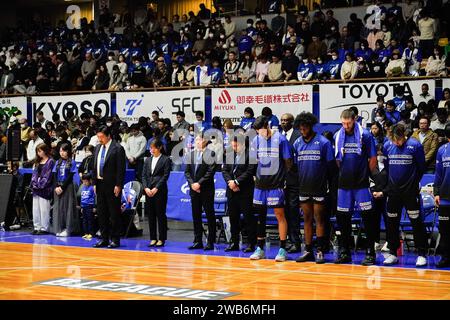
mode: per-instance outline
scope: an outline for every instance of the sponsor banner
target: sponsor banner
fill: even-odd
[[[442,79],[442,89],[449,88],[450,88],[450,78],[446,78]]]
[[[170,298],[177,298],[199,300],[219,300],[237,295],[240,293],[233,292],[201,290],[197,289],[180,287],[169,287],[157,285],[147,285],[139,283],[130,283],[106,281],[101,281],[89,279],[73,278],[58,278],[34,283],[36,285],[60,287],[71,289],[94,290],[122,293],[138,294],[148,296],[154,296]]]
[[[244,110],[247,106],[252,108],[256,116],[260,115],[263,107],[270,107],[275,115],[279,118],[285,113],[292,113],[294,116],[303,111],[313,112],[313,89],[311,85],[297,85],[295,86],[261,87],[245,88],[222,88],[212,89],[212,116],[218,116],[222,118],[230,118],[234,125],[238,125],[241,121],[244,115]]]
[[[83,113],[90,113],[94,114],[94,108],[100,108],[101,110],[102,117],[111,115],[111,95],[108,93],[101,93],[97,94],[70,95],[60,96],[31,96],[32,102],[33,121],[36,121],[36,115],[39,111],[43,111],[44,116],[47,120],[52,121],[52,116],[55,114],[59,114],[62,120],[68,121],[68,111],[73,110],[74,114],[79,116]]]
[[[27,118],[27,98],[25,97],[0,97],[0,109],[7,108],[11,109],[15,107],[20,110],[22,114],[17,117],[20,118]]]
[[[185,112],[186,116],[185,120],[190,123],[196,122],[195,111],[201,111],[205,113],[205,92],[201,89],[196,90],[163,91],[159,92],[120,92],[116,94],[116,99],[117,113],[122,121],[126,121],[129,125],[138,122],[139,116],[150,117],[153,111],[158,111],[160,118],[167,118],[171,119],[172,125],[176,123],[176,114],[179,110]]]
[[[429,93],[435,93],[435,80],[413,80],[411,81],[385,82],[367,83],[351,83],[329,84],[321,84],[319,89],[320,99],[320,123],[340,123],[340,115],[343,110],[353,106],[359,108],[359,115],[364,118],[364,123],[370,122],[371,112],[376,106],[376,98],[380,95],[385,97],[385,101],[391,99],[395,96],[394,91],[395,87],[402,85],[405,87],[405,96],[412,95],[415,100],[421,92],[421,86],[426,82],[429,86]]]
[[[168,181],[168,194],[167,215],[169,219],[172,219],[186,221],[192,221],[191,200],[189,193],[190,189],[183,172],[181,171],[172,171]],[[221,199],[225,198],[226,188],[226,184],[221,173],[215,173],[215,199]]]

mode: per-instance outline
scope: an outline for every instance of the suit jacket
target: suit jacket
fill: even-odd
[[[124,183],[126,167],[125,152],[123,148],[119,143],[114,140],[113,139],[106,155],[103,170],[103,179],[104,183],[107,187],[112,189],[116,186],[123,187]],[[100,157],[100,152],[102,145],[98,144],[96,147],[94,153],[93,179],[94,183],[97,183],[97,177],[98,157]]]
[[[237,164],[235,168],[233,164],[224,164],[222,167],[222,174],[224,179],[226,183],[231,180],[235,180],[238,182],[240,190],[250,188],[251,190],[254,186],[254,177],[256,173],[256,169],[257,165],[255,164],[249,164],[249,155],[248,148],[246,148],[245,157],[245,163],[241,164]],[[227,186],[227,192],[231,191]],[[232,150],[229,152],[233,152]],[[241,162],[242,160],[238,161]]]
[[[290,186],[298,186],[298,169],[297,167],[294,163],[291,168],[288,172],[286,176],[286,184]],[[289,140],[289,142],[291,150],[291,154],[294,155],[293,145],[296,140],[301,136],[300,131],[296,129],[294,129]]]
[[[157,163],[153,172],[151,172],[152,164],[154,158],[150,157],[146,159],[144,164],[142,177],[142,181],[144,188],[148,188],[151,189],[156,188],[159,190],[167,190],[167,182],[169,178],[171,169],[171,162],[170,158],[165,155],[161,155]]]
[[[186,156],[190,158],[190,162],[186,166],[185,172],[185,176],[190,186],[194,183],[199,183],[201,186],[201,191],[208,190],[214,191],[214,177],[216,163],[208,164],[205,162],[203,156],[202,163],[198,167],[197,171],[195,173],[195,166],[196,168],[195,159],[197,155],[197,150],[193,150]],[[213,151],[210,151],[213,158],[215,155]],[[207,148],[203,152],[207,152]]]

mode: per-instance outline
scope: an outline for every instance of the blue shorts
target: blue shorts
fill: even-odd
[[[263,190],[255,188],[254,190],[253,203],[256,206],[266,206],[270,208],[277,208],[284,207],[284,194],[283,189],[279,189]]]
[[[338,189],[337,204],[337,210],[344,212],[363,211],[367,211],[373,209],[373,200],[372,195],[369,188],[363,188],[361,189]]]

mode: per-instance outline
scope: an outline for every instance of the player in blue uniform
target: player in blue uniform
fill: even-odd
[[[326,245],[325,240],[325,203],[329,182],[336,165],[334,155],[333,148],[331,142],[323,136],[316,133],[313,129],[314,125],[318,122],[317,118],[311,113],[304,112],[296,117],[295,123],[298,125],[301,136],[294,142],[294,149],[298,171],[299,195],[300,205],[304,215],[305,252],[295,261],[299,262],[314,261],[317,263],[325,263],[323,249]],[[315,258],[312,244],[313,234],[313,219],[316,223],[317,245],[317,253]]]
[[[419,184],[425,170],[425,158],[423,146],[417,140],[406,137],[406,131],[405,126],[401,124],[393,125],[391,136],[391,141],[386,142],[383,148],[383,153],[385,157],[385,166],[388,176],[388,183],[386,188],[379,196],[387,195],[387,240],[390,253],[385,259],[383,264],[390,265],[398,263],[397,255],[397,250],[400,246],[399,233],[399,227],[403,206],[405,208],[411,222],[413,230],[415,246],[418,252],[418,257],[416,262],[416,266],[425,266],[427,263],[426,255],[427,247],[426,232],[420,208],[420,195]]]
[[[335,153],[337,164],[339,168],[338,190],[337,203],[337,220],[342,235],[341,250],[335,263],[349,263],[352,259],[350,254],[351,232],[351,219],[355,209],[361,212],[367,235],[367,247],[366,256],[362,263],[364,265],[374,265],[376,256],[374,247],[376,236],[376,215],[373,211],[372,195],[369,188],[369,173],[375,171],[377,164],[377,154],[374,141],[369,132],[356,122],[355,115],[349,108],[341,113],[341,121],[343,126],[335,135]]]
[[[445,125],[445,133],[448,143],[440,147],[437,154],[436,163],[436,167],[434,185],[434,193],[436,205],[439,206],[439,227],[441,239],[440,241],[441,253],[441,259],[435,266],[439,268],[450,267],[450,124]]]
[[[265,259],[264,246],[265,245],[267,208],[273,208],[278,222],[278,227],[280,239],[280,248],[275,259],[277,261],[286,261],[287,257],[286,245],[287,233],[287,223],[284,211],[284,195],[283,190],[285,183],[286,173],[292,165],[292,155],[288,140],[278,131],[273,131],[269,126],[269,119],[263,116],[259,116],[255,121],[254,128],[259,134],[251,141],[250,152],[250,161],[257,164],[255,186],[253,198],[253,204],[258,213],[257,240],[257,247],[254,253],[249,258],[253,260]]]

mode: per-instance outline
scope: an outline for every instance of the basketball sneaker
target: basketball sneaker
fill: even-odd
[[[264,250],[263,250],[259,247],[257,247],[255,251],[250,257],[251,260],[255,260],[264,259],[265,257],[265,255]]]
[[[275,256],[275,261],[279,262],[283,262],[287,260],[287,252],[284,248],[280,248],[276,257]]]

